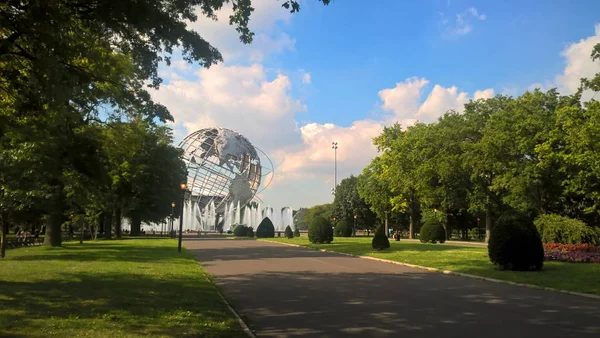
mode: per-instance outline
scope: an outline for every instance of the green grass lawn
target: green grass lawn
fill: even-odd
[[[535,272],[502,271],[495,268],[490,261],[487,252],[487,248],[453,246],[445,244],[428,244],[400,241],[390,241],[391,248],[383,251],[374,251],[371,247],[371,238],[335,238],[333,243],[316,245],[309,242],[306,236],[290,239],[276,237],[270,240],[295,244],[357,255],[368,256],[412,264],[448,270],[504,280],[566,290],[600,295],[600,284],[598,280],[600,276],[600,264],[545,262],[543,270]]]
[[[6,259],[0,261],[0,337],[183,337],[245,337],[244,333],[218,294],[215,285],[207,281],[205,272],[189,253],[178,254],[176,249],[177,241],[167,239],[127,239],[121,240],[86,242],[81,246],[76,242],[65,243],[62,248],[30,247],[8,250]]]

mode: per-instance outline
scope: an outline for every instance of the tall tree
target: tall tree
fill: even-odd
[[[358,177],[357,188],[359,195],[367,204],[370,208],[384,224],[386,233],[388,232],[388,221],[390,217],[393,217],[392,212],[392,205],[391,201],[393,196],[388,182],[382,176],[385,170],[382,160],[376,156],[368,166],[364,168],[362,173]]]
[[[334,201],[332,205],[332,215],[337,219],[353,220],[356,215],[356,223],[358,228],[372,228],[375,224],[375,216],[367,204],[360,196],[357,188],[358,180],[356,176],[351,175],[351,176],[342,180],[336,189]]]
[[[61,244],[60,229],[67,205],[65,176],[81,169],[79,154],[73,146],[78,144],[77,136],[93,121],[98,121],[104,110],[112,117],[139,116],[149,122],[165,122],[173,119],[165,107],[152,101],[144,85],[149,81],[151,86],[157,89],[161,82],[158,72],[159,62],[169,63],[174,48],[179,47],[185,60],[208,67],[222,59],[221,54],[197,33],[188,28],[187,22],[197,20],[198,14],[215,19],[215,12],[229,2],[234,8],[229,23],[234,25],[243,43],[251,43],[253,34],[247,27],[253,8],[250,0],[229,1],[225,0],[167,0],[163,1],[135,0],[112,1],[62,0],[32,1],[8,0],[0,3],[0,99],[1,120],[10,121],[0,134],[3,151],[12,152],[33,145],[28,152],[40,161],[38,166],[44,168],[35,172],[44,178],[39,181],[37,189],[44,198],[48,221],[47,244],[57,246]],[[299,10],[298,1],[288,0],[281,4],[293,13]],[[16,181],[19,177],[4,175],[2,183]],[[19,132],[27,134],[6,140],[6,138]],[[12,194],[3,193],[0,197],[5,199]],[[11,203],[3,201],[0,205],[7,206]],[[36,180],[32,172],[29,179]],[[325,5],[330,0],[321,0]]]

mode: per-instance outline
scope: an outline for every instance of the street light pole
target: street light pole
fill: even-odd
[[[335,192],[337,188],[337,155],[338,143],[336,142],[332,142],[332,149],[334,149],[334,187],[332,190],[332,194],[336,195],[335,194]]]
[[[176,204],[175,202],[172,202],[171,207],[172,205],[172,211],[170,217],[170,224],[169,233],[169,237],[174,238],[174,232],[173,234],[174,228],[174,212]]]
[[[183,181],[180,185],[180,187],[182,191],[182,201],[181,205],[180,222],[179,230],[178,245],[178,252],[181,253],[182,241],[183,221],[183,214],[184,210],[183,209],[185,198],[185,193],[187,188],[187,184]]]
[[[354,215],[354,222],[353,235],[355,238],[356,234],[357,218],[357,215]]]

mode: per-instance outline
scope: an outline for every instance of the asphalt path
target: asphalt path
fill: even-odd
[[[387,263],[254,240],[236,240],[205,237],[184,239],[184,246],[193,253],[222,289],[226,297],[259,337],[483,337],[488,338],[547,337],[600,337],[600,300],[443,274]]]

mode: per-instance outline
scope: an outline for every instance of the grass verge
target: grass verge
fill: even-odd
[[[594,264],[554,262],[545,262],[543,270],[532,272],[503,271],[495,268],[490,261],[487,252],[487,248],[454,246],[445,244],[428,244],[399,241],[390,241],[391,248],[381,251],[376,251],[371,248],[371,238],[335,238],[332,244],[322,244],[318,245],[310,243],[306,237],[292,239],[282,238],[273,238],[269,240],[300,245],[308,247],[363,256],[369,256],[394,261],[476,275],[480,276],[565,290],[600,295],[600,285],[597,281],[600,274],[600,264]]]
[[[185,251],[181,254],[177,253],[175,240],[146,238],[121,240],[86,242],[82,245],[75,242],[65,243],[62,248],[28,247],[8,251],[6,259],[0,261],[0,336],[15,337],[168,337],[245,337],[243,331],[218,294],[215,285],[206,279],[206,273],[191,255]]]

